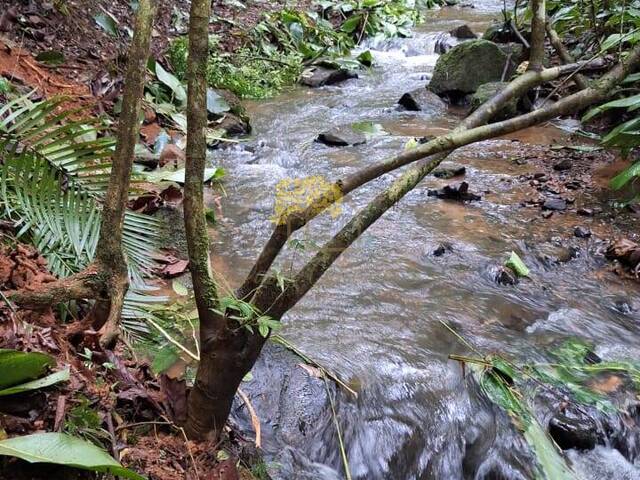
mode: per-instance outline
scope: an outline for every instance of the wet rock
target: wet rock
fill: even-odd
[[[602,363],[602,359],[594,352],[592,351],[588,351],[585,356],[584,361],[586,363],[590,365],[594,365],[597,364]]]
[[[587,238],[591,237],[592,233],[588,228],[581,226],[577,226],[574,231],[574,235],[579,238]]]
[[[314,367],[307,366],[302,359],[278,344],[267,342],[253,369],[251,378],[242,383],[242,389],[250,399],[255,409],[261,417],[263,448],[278,463],[286,446],[295,446],[298,453],[309,455],[314,443],[310,440],[321,438],[325,429],[333,427],[329,399],[323,379],[316,375]],[[231,412],[233,421],[241,432],[245,432],[250,436],[254,435],[251,417],[244,404],[237,399]],[[332,396],[339,401],[341,394],[337,392],[334,382],[327,381]],[[283,461],[284,465],[289,465],[290,461]]]
[[[480,85],[471,98],[471,104],[472,110],[476,110],[483,104],[504,90],[509,83],[504,82],[491,82]],[[507,119],[516,116],[518,112],[518,98],[514,97],[492,118],[498,121]]]
[[[446,167],[440,168],[434,171],[433,174],[436,178],[445,179],[450,179],[459,176],[466,175],[466,167],[462,166],[455,166],[453,167]]]
[[[425,88],[421,88],[410,92],[404,93],[398,102],[398,104],[410,111],[437,110],[446,110],[446,105],[439,96]]]
[[[468,25],[464,24],[450,30],[449,33],[452,36],[459,39],[475,39],[479,37],[472,31]]]
[[[334,69],[326,66],[316,65],[307,69],[302,73],[300,82],[304,85],[314,88],[340,83],[353,78],[358,78],[357,72],[343,68]]]
[[[434,196],[441,199],[460,201],[477,201],[481,199],[481,196],[469,192],[469,185],[466,181],[456,185],[448,185],[438,190],[428,190],[428,196]]]
[[[560,198],[553,198],[545,200],[542,206],[542,209],[548,211],[563,211],[567,209],[567,202]]]
[[[570,159],[564,159],[558,163],[553,166],[553,169],[557,171],[563,171],[570,170],[572,167],[572,163]]]
[[[480,85],[491,82],[501,81],[507,57],[494,43],[483,40],[470,40],[457,45],[449,51],[439,57],[434,70],[433,75],[428,87],[432,91],[441,96],[447,96],[456,102],[466,94],[474,93]]]
[[[632,314],[638,310],[632,299],[624,298],[617,298],[613,303],[613,309],[618,312],[623,314],[628,315]]]
[[[551,419],[549,423],[549,434],[562,450],[566,450],[570,449],[587,450],[594,449],[599,440],[599,435],[596,422],[591,418],[585,414],[580,412],[571,412],[567,411],[564,413],[556,413]]]
[[[351,127],[347,126],[348,127],[339,127],[320,134],[315,141],[329,146],[333,146],[337,147],[342,146],[354,146],[366,143],[366,137],[363,133],[355,131]]]
[[[441,33],[436,39],[434,47],[434,53],[441,55],[447,52],[453,48],[460,43],[459,40],[448,33]]]
[[[542,213],[542,217],[546,219],[548,219],[552,217],[553,216],[553,212],[551,211],[543,211]]]
[[[217,128],[224,129],[228,137],[233,137],[247,135],[251,133],[251,126],[248,121],[235,114],[231,113],[227,113],[217,124]]]
[[[505,285],[512,286],[518,284],[518,279],[515,273],[511,269],[500,266],[497,270],[494,278],[495,282],[501,285]]]
[[[501,44],[504,43],[522,43],[520,39],[507,23],[495,23],[488,28],[483,35],[482,39]],[[526,40],[530,36],[529,32],[525,31],[521,31],[521,33]]]
[[[445,255],[445,254],[453,252],[453,248],[451,244],[447,242],[442,242],[444,243],[440,243],[432,253],[433,256],[438,257]]]

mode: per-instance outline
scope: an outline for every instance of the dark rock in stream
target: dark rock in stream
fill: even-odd
[[[548,211],[563,211],[567,209],[567,202],[560,198],[552,198],[547,200],[542,204],[542,209]]]
[[[339,127],[326,132],[322,133],[317,137],[316,142],[324,144],[328,146],[354,146],[366,143],[367,137],[362,133],[356,131],[352,128],[348,126],[346,127]]]
[[[588,228],[581,226],[577,226],[574,231],[574,235],[579,238],[587,238],[591,237],[592,233]]]
[[[557,171],[566,171],[571,169],[572,167],[572,161],[569,159],[564,159],[553,166],[553,169]]]
[[[247,120],[233,113],[226,113],[222,119],[217,122],[217,128],[223,129],[229,137],[236,137],[250,134],[252,129],[251,126]]]
[[[514,272],[510,268],[502,267],[498,267],[494,278],[495,282],[501,285],[513,286],[518,284],[518,279]]]
[[[314,88],[340,83],[349,79],[358,78],[358,74],[354,71],[342,68],[335,69],[324,66],[318,65],[307,69],[302,73],[300,82],[304,85]]]
[[[440,243],[432,253],[433,256],[438,257],[445,255],[445,254],[453,252],[453,248],[451,244],[447,242],[442,242],[444,243]]]
[[[449,33],[452,36],[459,39],[474,39],[479,38],[471,29],[467,24],[463,24],[450,30]]]
[[[562,450],[566,450],[570,449],[589,450],[593,449],[602,439],[595,421],[585,413],[579,412],[567,411],[563,413],[558,413],[552,417],[549,423],[549,434]]]
[[[445,103],[439,96],[425,88],[420,88],[403,94],[397,103],[409,111],[422,111],[426,110],[437,111],[444,111],[447,107]]]
[[[311,462],[309,458],[317,457],[312,450],[318,443],[319,437],[333,442],[333,437],[326,437],[334,434],[334,429],[328,392],[334,397],[340,398],[334,383],[330,381],[325,381],[314,374],[314,367],[307,367],[302,359],[283,347],[272,342],[267,342],[252,371],[252,377],[242,383],[241,388],[250,399],[261,420],[263,447],[267,464],[278,464],[276,474],[271,473],[274,479],[337,479],[328,467]],[[232,411],[232,421],[248,436],[254,436],[250,415],[240,400],[236,399]],[[300,471],[307,472],[307,476],[301,476]]]
[[[469,192],[469,185],[466,181],[456,185],[448,185],[438,190],[428,190],[428,196],[434,196],[441,199],[460,201],[476,201],[481,200],[481,196]]]
[[[462,166],[457,167],[453,167],[447,168],[448,167],[439,168],[433,172],[433,176],[437,178],[444,179],[450,179],[456,177],[461,176],[466,174],[466,167]]]

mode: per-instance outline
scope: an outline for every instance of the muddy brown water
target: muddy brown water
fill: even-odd
[[[526,147],[508,138],[484,142],[456,151],[450,163],[465,164],[472,191],[485,192],[482,201],[464,205],[427,197],[427,189],[443,186],[447,182],[430,177],[363,234],[284,320],[283,336],[358,388],[358,399],[340,396],[338,410],[353,478],[377,480],[491,478],[530,478],[532,460],[526,445],[507,419],[470,389],[458,363],[447,360],[450,353],[469,353],[439,322],[447,322],[482,352],[501,352],[517,362],[546,361],[549,347],[574,336],[594,342],[596,353],[606,359],[640,358],[639,312],[615,308],[622,302],[639,306],[638,287],[605,272],[599,241],[571,238],[575,225],[604,228],[599,222],[569,213],[542,220],[539,210],[518,206],[531,192],[516,178],[533,168],[513,161],[526,155]],[[474,1],[476,8],[445,8],[428,14],[427,22],[416,29],[413,38],[369,44],[377,65],[346,84],[314,90],[297,87],[273,99],[247,104],[256,136],[245,145],[214,152],[213,161],[227,169],[226,196],[222,201],[223,218],[213,249],[223,263],[227,282],[237,286],[271,232],[275,186],[283,179],[319,175],[332,180],[400,151],[412,137],[442,133],[458,124],[460,116],[432,111],[413,113],[399,111],[394,107],[401,93],[425,86],[437,58],[433,51],[436,36],[463,22],[480,34],[503,6],[500,0]],[[279,478],[344,478],[334,429],[327,429],[299,444],[285,446],[315,468],[286,466]],[[611,447],[603,446],[589,452],[570,451],[569,457],[583,479],[640,479],[640,469]],[[341,215],[320,217],[296,237],[322,244],[391,180],[387,176],[368,185],[343,201]],[[333,149],[313,142],[316,136],[327,128],[366,121],[382,125],[385,134],[371,136],[364,146]],[[513,249],[519,252],[532,271],[531,279],[513,287],[497,285],[492,278],[493,267],[502,264]],[[510,137],[534,144],[563,143],[568,133],[547,124]],[[288,249],[277,266],[285,276],[313,252],[301,253]],[[574,246],[578,257],[566,263],[547,262],[543,258],[559,256]],[[453,252],[437,258],[431,254],[441,242],[450,242]],[[272,449],[270,460],[276,464],[286,462]]]

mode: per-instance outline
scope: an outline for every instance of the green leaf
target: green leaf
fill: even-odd
[[[207,110],[211,113],[215,115],[221,114],[227,112],[231,110],[231,108],[225,99],[213,89],[209,88],[207,91]]]
[[[175,293],[181,296],[188,296],[189,293],[187,288],[184,284],[177,280],[172,281],[172,287]]]
[[[12,350],[0,350],[0,388],[12,387],[21,383],[35,379],[39,377],[45,372],[47,368],[55,365],[55,359],[48,355],[42,353],[32,352],[23,352]]]
[[[94,19],[97,25],[98,25],[104,30],[108,33],[113,36],[117,36],[118,32],[118,27],[117,23],[112,16],[102,13],[95,16]]]
[[[373,56],[370,50],[367,50],[358,55],[356,59],[363,65],[366,67],[371,67],[373,63]]]
[[[171,73],[164,69],[160,63],[156,61],[155,68],[155,72],[158,80],[171,89],[176,100],[177,100],[181,103],[185,103],[187,99],[187,93],[181,81]]]
[[[36,56],[36,60],[43,63],[51,65],[59,65],[64,63],[65,59],[64,54],[59,51],[49,50],[51,51],[45,51],[40,53]]]
[[[353,33],[357,29],[360,24],[362,19],[362,15],[354,15],[350,17],[341,25],[341,30],[346,33]]]
[[[530,272],[529,268],[527,267],[521,259],[515,252],[511,252],[511,255],[509,259],[506,263],[505,266],[509,268],[515,272],[518,277],[525,277],[529,276]]]
[[[0,397],[44,388],[61,382],[68,381],[70,377],[70,371],[67,367],[67,369],[49,375],[43,378],[4,389],[0,391]]]
[[[185,167],[177,170],[164,171],[154,172],[147,175],[147,180],[151,182],[169,181],[183,184],[185,183],[185,174],[186,172]],[[204,175],[204,182],[220,179],[224,174],[224,170],[219,167],[215,167],[211,168],[205,168]]]
[[[637,162],[619,174],[610,181],[610,185],[613,190],[620,190],[627,184],[636,177],[640,176],[640,162]]]
[[[40,433],[5,440],[0,442],[0,455],[16,457],[31,463],[46,463],[69,466],[75,468],[114,475],[133,480],[145,480],[145,478],[133,471],[123,467],[104,451],[87,441],[60,433]]]
[[[381,124],[368,121],[362,121],[364,122],[359,122],[352,124],[352,129],[360,132],[365,134],[373,136],[386,135],[387,133]]]
[[[167,346],[160,349],[155,356],[152,363],[151,368],[155,374],[160,374],[164,372],[174,365],[181,358],[174,348],[170,346]]]

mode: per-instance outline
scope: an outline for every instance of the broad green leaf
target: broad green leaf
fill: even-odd
[[[175,293],[181,296],[188,296],[189,293],[187,288],[184,284],[177,280],[172,281],[172,287]]]
[[[104,451],[87,441],[60,433],[40,433],[0,441],[0,455],[16,457],[31,463],[47,463],[61,465],[97,472],[110,474],[133,480],[146,480],[143,476],[123,467],[114,459]]]
[[[97,25],[98,25],[104,30],[108,33],[113,36],[117,36],[118,32],[118,26],[115,20],[109,15],[102,13],[95,16],[94,19]]]
[[[168,181],[183,184],[185,183],[185,168],[175,170],[154,172],[147,175],[147,180],[153,182]],[[219,179],[224,175],[224,169],[217,167],[206,168],[204,172],[204,181],[206,182]]]
[[[592,109],[583,117],[582,121],[585,122],[602,113],[610,109],[617,108],[629,108],[636,107],[640,106],[640,93],[632,96],[617,100],[611,101]]]
[[[353,33],[357,29],[360,24],[362,19],[362,15],[354,15],[350,17],[342,24],[341,29],[344,32],[349,33]]]
[[[0,391],[0,397],[34,390],[47,387],[62,382],[69,380],[70,376],[69,368],[64,370],[51,374],[41,379],[36,380],[21,384],[1,390]]]
[[[151,367],[154,373],[159,374],[163,373],[170,368],[180,360],[180,356],[173,346],[165,346],[158,351],[153,360]]]
[[[515,272],[518,277],[525,277],[529,276],[530,272],[529,268],[527,267],[521,259],[515,252],[511,252],[511,255],[509,259],[506,263],[505,266],[509,268]]]
[[[230,111],[231,109],[229,105],[225,99],[213,89],[209,88],[207,91],[207,110],[211,113],[215,115]]]
[[[364,122],[359,122],[352,124],[352,129],[368,135],[376,136],[381,135],[385,135],[388,133],[384,129],[381,124],[368,121],[362,121]]]
[[[12,350],[0,350],[0,388],[12,387],[21,383],[39,378],[45,372],[47,368],[55,365],[55,359],[48,355],[42,353],[32,352],[23,352]]]
[[[161,82],[171,89],[176,100],[182,103],[186,102],[187,98],[187,93],[182,83],[179,79],[169,72],[165,70],[159,62],[156,62],[155,67],[155,72],[158,79]]]

